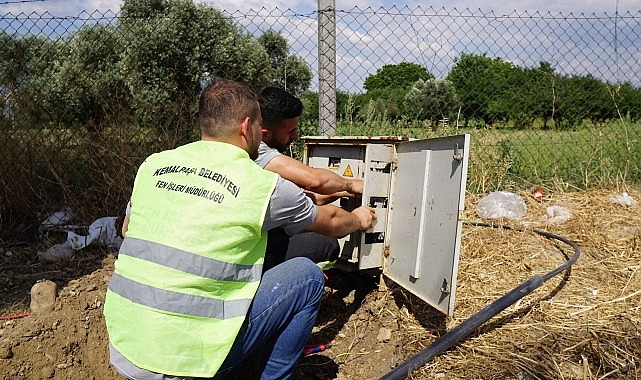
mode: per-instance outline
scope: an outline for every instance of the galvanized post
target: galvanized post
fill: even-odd
[[[319,81],[319,123],[320,135],[331,136],[336,136],[336,30],[335,7],[335,0],[318,0],[318,59],[319,65],[318,69]]]

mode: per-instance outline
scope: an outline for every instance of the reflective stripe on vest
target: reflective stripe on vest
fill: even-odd
[[[190,316],[225,319],[245,316],[253,299],[220,300],[207,297],[203,297],[160,289],[133,281],[114,273],[111,281],[109,285],[109,290],[135,303],[156,309]]]
[[[122,242],[121,250],[127,255],[179,270],[191,274],[216,280],[228,280],[252,282],[260,280],[263,268],[263,264],[247,265],[228,263],[212,258],[205,257],[157,243],[129,237]]]

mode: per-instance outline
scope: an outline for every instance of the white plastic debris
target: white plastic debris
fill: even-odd
[[[518,219],[522,218],[527,212],[527,207],[523,198],[516,194],[510,192],[496,191],[489,194],[481,199],[478,203],[476,208],[476,212],[479,217],[495,219],[497,218]]]
[[[73,250],[69,241],[64,241],[66,242],[54,245],[43,252],[38,252],[37,255],[41,261],[49,262],[53,262],[68,258],[73,255]]]
[[[123,239],[119,235],[116,226],[117,217],[104,217],[97,219],[89,226],[87,235],[80,235],[70,230],[71,226],[63,224],[71,220],[66,217],[74,217],[66,212],[55,213],[55,219],[49,218],[53,224],[57,219],[60,223],[55,224],[67,232],[67,240],[63,243],[57,244],[42,252],[38,252],[38,256],[40,260],[49,262],[56,261],[71,257],[73,255],[73,251],[82,249],[93,244],[119,249]]]
[[[49,230],[53,229],[57,227],[62,227],[66,225],[72,221],[75,216],[75,211],[70,208],[66,208],[66,209],[56,212],[50,215],[44,220],[40,223],[39,229],[40,233]]]
[[[609,201],[613,203],[616,203],[631,207],[636,205],[636,200],[635,200],[626,192],[624,192],[620,195],[614,195],[609,197]]]
[[[558,205],[555,205],[547,207],[546,212],[546,222],[550,224],[556,224],[566,222],[572,218],[572,213],[566,208]]]
[[[84,248],[94,243],[112,248],[119,248],[123,239],[118,235],[116,227],[116,217],[103,217],[94,221],[89,227],[87,236],[79,235],[71,231],[67,232],[67,240],[72,248],[72,249],[77,250]]]

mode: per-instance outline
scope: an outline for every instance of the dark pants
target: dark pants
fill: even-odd
[[[302,232],[290,236],[281,228],[269,230],[264,267],[265,271],[285,261],[294,257],[307,257],[315,263],[319,263],[329,261],[335,261],[340,253],[340,247],[336,238],[329,237],[312,232]]]

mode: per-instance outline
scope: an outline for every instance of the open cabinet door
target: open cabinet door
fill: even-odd
[[[459,219],[459,211],[463,211],[470,144],[470,136],[466,134],[456,136],[419,140],[397,143],[395,168],[392,172],[390,198],[386,236],[387,244],[383,266],[383,274],[443,313],[453,315],[462,223]]]

